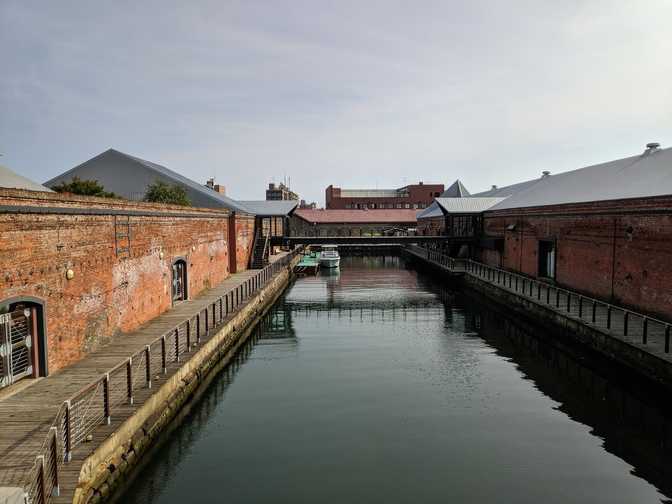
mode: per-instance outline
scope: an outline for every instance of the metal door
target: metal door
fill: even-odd
[[[0,387],[5,387],[22,378],[33,374],[33,350],[34,338],[32,333],[33,323],[33,312],[29,309],[23,309],[0,315]]]
[[[186,263],[183,261],[176,261],[172,267],[172,298],[173,302],[181,301],[186,299],[185,285],[186,279]]]

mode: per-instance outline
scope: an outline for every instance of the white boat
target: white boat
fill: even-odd
[[[324,268],[338,268],[340,263],[340,256],[336,245],[322,245],[321,250],[320,256],[319,258],[320,266]]]

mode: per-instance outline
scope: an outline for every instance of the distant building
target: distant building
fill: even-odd
[[[290,219],[290,236],[371,236],[405,234],[414,233],[417,222],[416,215],[417,211],[412,209],[368,210],[316,209],[296,209]]]
[[[304,209],[316,209],[317,207],[317,203],[315,202],[311,202],[309,203],[302,199],[300,202],[299,208]]]
[[[398,189],[342,189],[331,185],[325,190],[326,209],[423,209],[430,205],[435,198],[440,196],[444,191],[444,184],[426,184],[419,182],[418,184],[405,186]]]
[[[219,184],[215,184],[214,179],[215,178],[209,178],[206,183],[206,187],[207,187],[222,195],[226,195],[226,191],[225,186]]]
[[[274,201],[281,200],[299,200],[298,194],[290,190],[288,186],[283,183],[277,185],[274,183],[269,183],[268,188],[266,191],[266,200]]]

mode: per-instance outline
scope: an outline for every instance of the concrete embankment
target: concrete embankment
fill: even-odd
[[[453,282],[455,286],[476,291],[488,299],[502,306],[511,314],[551,328],[601,354],[664,386],[668,389],[672,389],[672,364],[669,354],[665,354],[660,351],[660,342],[654,347],[655,342],[649,341],[648,346],[640,343],[642,337],[633,335],[626,339],[576,316],[574,312],[570,313],[543,302],[544,295],[541,300],[503,288],[495,282],[479,277],[463,270],[456,274],[447,267],[414,253],[405,250],[404,255],[423,268],[427,268]]]
[[[82,464],[73,502],[78,504],[103,502],[109,499],[156,441],[161,433],[187,408],[222,368],[226,366],[249,337],[256,324],[282,293],[291,281],[293,264],[299,259],[297,257],[289,266],[284,268],[262,289],[253,296],[209,339],[128,418],[89,455]]]

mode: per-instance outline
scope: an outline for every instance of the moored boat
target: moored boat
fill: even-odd
[[[320,266],[326,268],[338,268],[340,264],[340,256],[336,245],[323,245],[321,249],[320,258]]]

